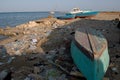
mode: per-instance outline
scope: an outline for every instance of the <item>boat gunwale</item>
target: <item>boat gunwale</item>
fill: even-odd
[[[99,59],[102,54],[107,47],[107,41],[105,41],[104,46],[103,44],[102,49],[101,48],[99,52],[95,50],[91,50],[93,51],[91,52],[85,49],[85,47],[83,47],[77,40],[76,41],[74,37],[73,41],[77,47],[78,48],[89,58],[92,60],[97,59]],[[91,40],[89,40],[92,47],[94,46],[95,49],[94,42],[93,40],[92,40],[90,35],[86,33],[90,39]]]

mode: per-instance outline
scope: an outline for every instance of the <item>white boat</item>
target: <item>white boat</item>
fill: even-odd
[[[86,17],[91,17],[96,15],[100,12],[98,11],[92,11],[84,10],[86,11],[81,10],[78,8],[74,8],[69,12],[65,14],[74,14],[76,19],[78,17],[82,18],[83,16],[83,18]]]
[[[78,8],[74,8],[68,13],[74,14],[82,12],[84,11],[82,11]]]

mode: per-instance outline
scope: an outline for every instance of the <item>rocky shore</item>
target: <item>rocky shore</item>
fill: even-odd
[[[91,27],[95,29],[100,31],[106,38],[108,42],[108,47],[110,58],[110,65],[107,72],[105,76],[106,77],[110,80],[119,80],[120,78],[120,30],[117,26],[120,19],[120,12],[104,12],[100,13],[96,16],[89,19],[89,18],[84,19],[64,20],[59,20],[55,18],[46,18],[39,20],[34,21],[30,21],[27,23],[19,25],[13,28],[8,27],[3,29],[0,29],[0,35],[8,36],[5,38],[0,40],[0,80],[4,78],[9,78],[15,80],[32,80],[30,79],[37,80],[85,80],[78,71],[77,67],[74,64],[70,55],[70,44],[73,38],[76,29],[82,27]],[[9,77],[4,77],[5,75]]]

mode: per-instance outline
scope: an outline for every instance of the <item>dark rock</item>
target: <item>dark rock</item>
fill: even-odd
[[[120,58],[120,55],[117,55],[114,57],[119,58]]]
[[[75,33],[76,32],[71,32],[70,35],[74,35]]]
[[[0,80],[11,80],[11,76],[12,72],[9,70],[2,70],[4,71],[0,72]]]
[[[120,20],[117,25],[117,28],[120,29]]]

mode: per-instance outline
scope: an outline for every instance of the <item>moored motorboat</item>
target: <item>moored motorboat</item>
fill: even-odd
[[[91,10],[87,11],[81,10],[78,8],[74,8],[69,12],[66,14],[70,13],[68,14],[74,14],[76,18],[80,17],[79,18],[91,17],[96,15],[100,12],[98,11],[89,11]]]
[[[88,80],[102,80],[106,72],[109,65],[109,57],[108,50],[107,41],[103,35],[98,31],[94,30],[96,29],[86,28],[82,28],[78,29],[75,33],[75,37],[71,44],[71,55],[73,59],[74,62],[80,71],[85,77]]]
[[[63,16],[57,17],[57,19],[68,19],[66,20],[70,19],[74,19],[75,17],[75,15],[73,14],[68,14],[70,13],[66,14]]]
[[[98,11],[83,11],[79,13],[76,13],[76,17],[78,18],[79,17],[80,18],[91,17],[95,16],[100,12]]]

